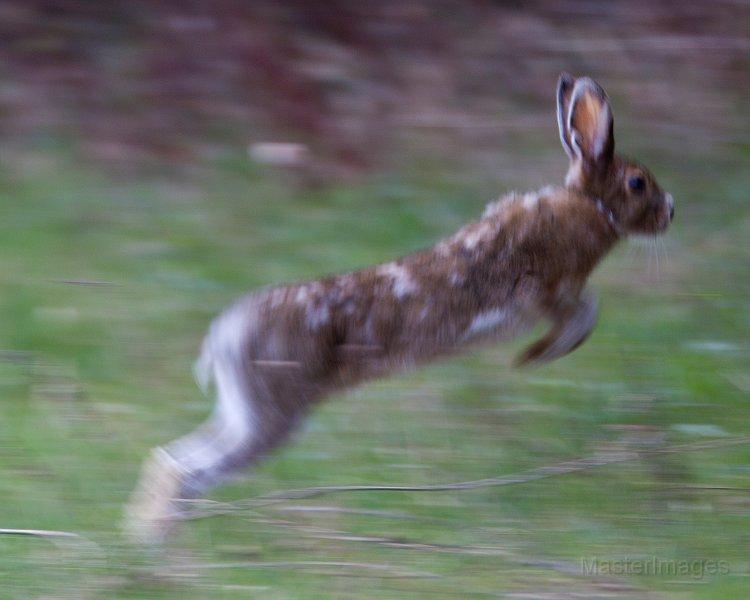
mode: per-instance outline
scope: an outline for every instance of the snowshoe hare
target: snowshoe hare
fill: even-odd
[[[239,300],[214,321],[205,339],[195,371],[204,387],[214,382],[217,399],[213,416],[196,431],[153,452],[125,514],[127,530],[141,540],[160,541],[180,516],[179,500],[204,494],[230,475],[254,463],[282,442],[314,405],[330,393],[455,353],[470,344],[510,338],[544,318],[551,323],[549,331],[519,356],[518,364],[537,363],[562,357],[584,342],[598,317],[595,299],[583,289],[592,270],[617,242],[629,234],[654,234],[665,230],[673,218],[673,201],[644,166],[614,153],[613,118],[607,94],[593,79],[562,74],[557,85],[557,116],[560,139],[571,163],[563,186],[522,194],[512,193],[487,207],[482,217],[431,248],[382,265],[312,281],[259,291]]]

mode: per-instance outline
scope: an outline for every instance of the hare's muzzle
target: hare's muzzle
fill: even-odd
[[[664,193],[660,204],[656,213],[656,223],[657,231],[662,232],[668,228],[674,217],[674,201],[672,195],[669,193]]]
[[[669,193],[665,193],[665,201],[667,208],[669,216],[669,223],[674,219],[674,201],[672,195]]]

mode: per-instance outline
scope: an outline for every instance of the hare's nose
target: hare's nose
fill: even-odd
[[[670,193],[666,193],[665,196],[665,200],[667,204],[669,212],[669,216],[671,222],[672,221],[674,217],[674,201],[672,196]]]

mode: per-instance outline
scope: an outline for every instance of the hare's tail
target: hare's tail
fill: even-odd
[[[210,338],[210,333],[204,339],[202,343],[200,355],[193,365],[193,374],[198,385],[204,394],[208,395],[210,390],[211,383],[215,380],[214,367],[215,359]]]
[[[214,320],[203,340],[199,357],[193,365],[193,373],[197,383],[204,393],[208,395],[212,383],[216,384],[216,370],[222,365],[229,366],[239,376],[239,365],[242,359],[243,345],[251,332],[252,320],[255,313],[254,305],[257,301],[255,295],[249,295],[236,302]]]

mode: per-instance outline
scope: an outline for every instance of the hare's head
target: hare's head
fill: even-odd
[[[570,165],[566,180],[566,186],[577,190],[603,205],[622,233],[654,234],[666,230],[674,214],[674,204],[671,195],[663,191],[652,174],[643,165],[614,153],[613,119],[608,97],[602,88],[594,81],[587,77],[575,78],[564,72],[559,78],[557,92],[557,115],[561,142],[570,159]]]

